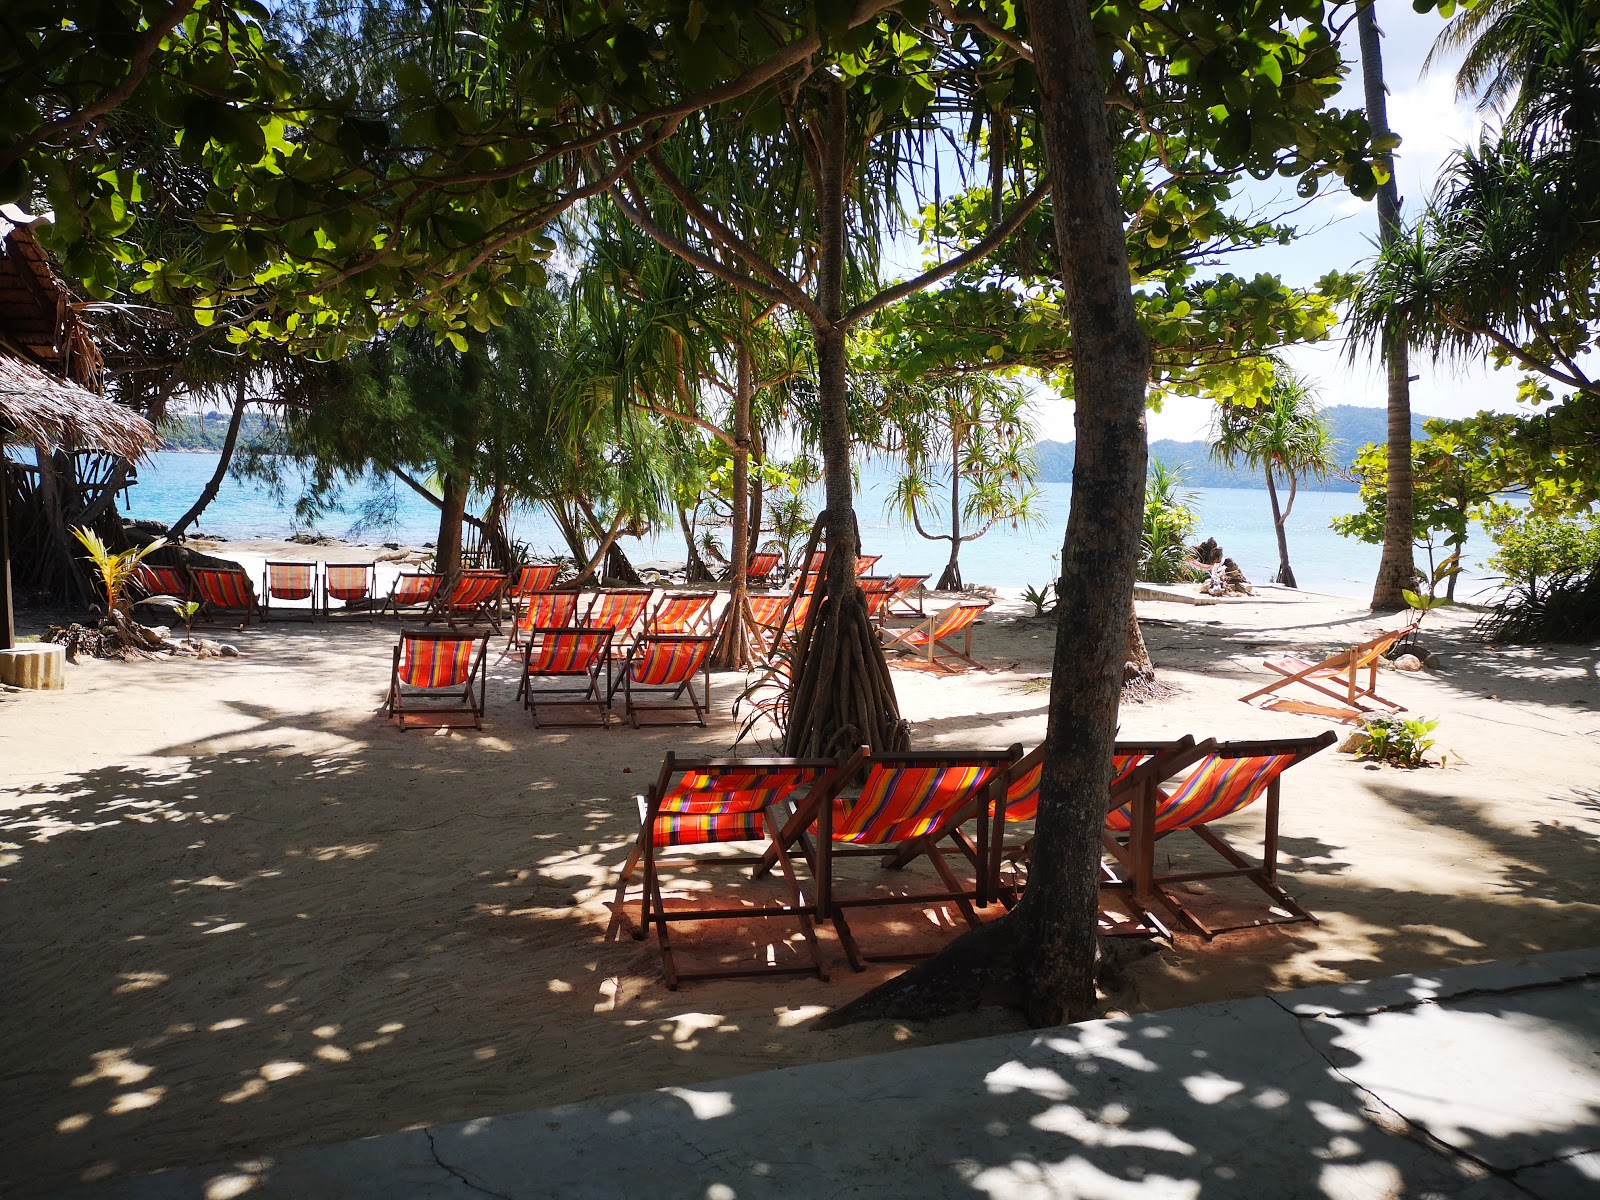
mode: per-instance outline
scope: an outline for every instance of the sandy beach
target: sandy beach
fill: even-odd
[[[851,973],[830,930],[821,930],[832,981],[803,976],[665,987],[653,942],[604,941],[615,874],[638,828],[634,804],[670,748],[725,753],[738,729],[727,711],[744,677],[714,676],[711,727],[536,729],[514,699],[518,663],[492,655],[484,731],[399,731],[379,715],[396,626],[371,622],[273,624],[219,635],[241,649],[241,659],[77,663],[62,693],[0,693],[0,905],[8,970],[0,984],[0,1115],[8,1134],[0,1191],[17,1196],[169,1166],[248,1158],[382,1131],[1020,1028],[1018,1017],[995,1009],[918,1026],[881,1022],[818,1033],[810,1020],[888,978],[895,966]],[[1600,647],[1488,648],[1467,638],[1472,613],[1432,614],[1423,639],[1443,657],[1438,671],[1384,674],[1384,693],[1439,723],[1441,766],[1409,773],[1326,750],[1284,778],[1283,883],[1322,922],[1228,934],[1209,943],[1187,933],[1135,965],[1107,1010],[1137,1011],[1595,944],[1600,938]],[[1206,606],[1141,601],[1147,639],[1170,697],[1123,708],[1124,738],[1301,736],[1334,727],[1327,718],[1260,711],[1235,699],[1266,679],[1261,657],[1288,648],[1320,655],[1388,626],[1351,601],[1264,589],[1257,598]],[[1033,746],[1043,734],[1053,624],[1011,597],[993,608],[973,639],[986,670],[949,678],[897,669],[897,690],[917,748]],[[756,960],[794,953],[775,921],[683,930],[685,956]],[[902,911],[866,926],[865,937],[932,946],[953,933],[947,919]],[[726,873],[677,878],[677,889],[741,886]],[[1246,845],[1262,814],[1251,808],[1228,823]],[[295,557],[335,557],[334,548],[295,547]]]

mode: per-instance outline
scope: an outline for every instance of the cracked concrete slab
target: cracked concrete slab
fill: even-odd
[[[1353,1015],[1446,1000],[1480,991],[1497,992],[1600,977],[1600,947],[1530,955],[1490,963],[1335,985],[1318,986],[1280,995],[1276,998],[1298,1016]]]
[[[1375,996],[1442,995],[1389,1012],[1342,988],[1340,997],[1357,1016],[1295,1015],[1327,1001],[1265,997],[820,1064],[443,1126],[287,1154],[281,1161],[177,1171],[73,1191],[78,1197],[297,1197],[654,1197],[748,1200],[791,1196],[1048,1197],[1172,1200],[1423,1197],[1462,1200],[1593,1195],[1600,1172],[1600,1028],[1594,983],[1563,982],[1572,964],[1532,961],[1497,975],[1498,993],[1440,974],[1373,984]]]

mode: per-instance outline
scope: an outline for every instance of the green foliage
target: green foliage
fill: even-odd
[[[160,426],[164,450],[219,452],[224,445],[228,421],[226,415],[218,413],[204,413],[170,418]],[[287,447],[274,421],[266,414],[247,412],[241,423],[239,442],[242,447],[254,447],[264,453],[282,452]]]
[[[1585,571],[1600,561],[1600,521],[1590,517],[1553,517],[1506,503],[1490,505],[1485,514],[1485,524],[1497,544],[1497,551],[1488,561],[1489,567],[1502,575],[1508,584],[1532,587],[1542,580]]]
[[[1475,624],[1473,635],[1491,642],[1533,643],[1554,642],[1592,642],[1600,639],[1600,563],[1586,571],[1515,585]]]
[[[177,604],[175,610],[178,617],[184,625],[186,633],[186,640],[192,641],[192,625],[200,610],[201,606],[198,601],[190,600]]]
[[[1193,578],[1194,573],[1185,563],[1190,554],[1189,543],[1198,522],[1193,506],[1197,494],[1184,488],[1182,472],[1156,460],[1150,464],[1145,493],[1140,561],[1137,578],[1154,583],[1171,583]]]
[[[126,615],[131,610],[125,596],[127,586],[139,564],[151,553],[166,544],[166,538],[157,538],[145,546],[114,553],[93,529],[86,527],[74,527],[71,532],[84,547],[99,576],[106,599],[108,613],[114,612]]]
[[[1436,741],[1429,736],[1438,726],[1440,722],[1386,715],[1365,717],[1360,731],[1355,737],[1354,752],[1358,758],[1383,762],[1407,769],[1414,769],[1429,765],[1426,756]]]
[[[1053,609],[1053,602],[1051,598],[1056,589],[1056,584],[1052,582],[1039,587],[1030,585],[1025,589],[1023,599],[1034,606],[1033,616],[1043,616]]]

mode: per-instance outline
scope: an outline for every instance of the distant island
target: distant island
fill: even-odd
[[[1383,443],[1387,437],[1387,414],[1385,408],[1341,405],[1323,409],[1323,416],[1331,429],[1343,477],[1301,483],[1307,489],[1354,492],[1358,486],[1347,477],[1356,453],[1367,443]],[[1212,462],[1208,443],[1201,441],[1181,442],[1165,439],[1149,444],[1150,458],[1183,469],[1185,483],[1192,487],[1233,488],[1257,488],[1265,486],[1261,473],[1254,471],[1238,471]],[[1076,444],[1045,440],[1034,445],[1039,479],[1044,482],[1070,483]],[[1434,418],[1412,413],[1412,438],[1423,438],[1423,423]]]
[[[231,414],[221,411],[204,411],[170,417],[161,427],[162,450],[182,452],[220,452],[223,447]],[[279,444],[280,435],[276,425],[267,414],[247,410],[241,422],[239,447],[270,447]]]

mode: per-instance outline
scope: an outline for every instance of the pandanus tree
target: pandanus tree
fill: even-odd
[[[941,590],[960,590],[964,586],[959,561],[962,546],[979,538],[1001,521],[1032,522],[1037,494],[1032,448],[1036,433],[1027,412],[1027,395],[1021,386],[986,374],[933,378],[921,386],[896,389],[884,419],[890,435],[885,449],[899,456],[904,470],[895,481],[889,507],[913,526],[923,539],[949,543],[949,558],[935,586]],[[944,532],[930,532],[923,519],[942,507]]]
[[[1263,472],[1279,554],[1279,568],[1273,580],[1293,589],[1297,586],[1288,552],[1287,529],[1301,478],[1325,478],[1338,467],[1330,431],[1321,416],[1313,390],[1303,378],[1281,364],[1276,365],[1276,378],[1263,399],[1255,405],[1227,404],[1217,410],[1213,424],[1211,456],[1229,466],[1247,465]],[[1288,483],[1288,495],[1280,504],[1277,483],[1280,477]]]

